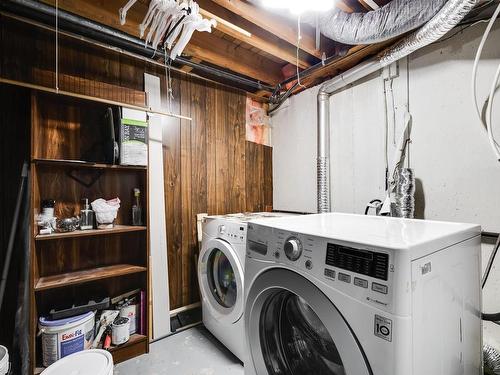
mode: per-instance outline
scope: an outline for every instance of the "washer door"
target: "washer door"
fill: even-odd
[[[233,248],[228,242],[220,239],[214,239],[207,242],[203,248],[200,254],[198,269],[200,286],[203,299],[205,303],[204,307],[211,309],[210,313],[216,318],[227,323],[233,323],[239,320],[243,313],[243,269]]]
[[[246,326],[252,360],[257,374],[301,375],[305,374],[324,375],[372,375],[372,371],[360,345],[347,323],[333,303],[311,282],[294,272],[282,269],[274,269],[264,273],[258,277],[249,292],[246,303]]]

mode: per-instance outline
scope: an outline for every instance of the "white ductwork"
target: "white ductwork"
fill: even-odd
[[[329,139],[330,129],[329,122],[330,104],[330,96],[352,83],[406,56],[417,50],[438,40],[457,25],[479,2],[479,0],[449,0],[429,22],[381,55],[363,63],[323,84],[318,93],[318,144],[317,167],[317,197],[318,213],[330,212],[330,184],[329,180],[330,170],[330,143]],[[421,6],[429,1],[419,1]]]
[[[319,25],[322,34],[331,39],[349,45],[366,44],[370,44],[382,42],[398,36],[422,26],[432,18],[443,6],[447,0],[394,0],[384,6],[376,10],[365,13],[348,13],[337,8],[319,17]]]

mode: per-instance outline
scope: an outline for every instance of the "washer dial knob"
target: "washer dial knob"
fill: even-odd
[[[300,258],[300,257],[302,253],[302,245],[299,239],[294,237],[289,237],[286,241],[284,245],[284,251],[287,258],[292,261],[295,261]]]

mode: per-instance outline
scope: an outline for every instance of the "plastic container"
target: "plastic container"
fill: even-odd
[[[120,345],[125,343],[129,340],[130,336],[130,319],[126,317],[119,317],[113,322],[112,327],[112,345]]]
[[[58,320],[51,320],[41,317],[39,320],[39,327],[42,337],[43,366],[48,367],[58,360],[75,353],[90,348],[94,338],[94,334],[95,312],[90,312],[85,314],[64,319]]]
[[[91,349],[85,351],[76,353],[68,356],[58,361],[42,372],[43,375],[68,375],[72,374],[85,375],[113,375],[113,360],[112,356],[108,351],[97,349]]]
[[[9,373],[10,364],[9,363],[9,356],[8,351],[6,347],[0,345],[0,375],[5,375]]]

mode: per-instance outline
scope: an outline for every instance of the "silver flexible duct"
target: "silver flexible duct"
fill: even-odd
[[[337,8],[319,17],[319,24],[321,32],[327,37],[334,40],[348,45],[365,44],[370,44],[382,42],[398,36],[415,29],[423,25],[427,22],[441,9],[447,0],[394,0],[379,9],[365,13],[347,13]]]
[[[348,85],[408,55],[417,50],[438,40],[457,25],[479,2],[479,0],[449,0],[433,18],[424,26],[391,48],[381,56],[367,61],[323,84],[318,93],[318,132],[317,181],[318,188],[317,195],[318,213],[330,212],[329,177],[330,148],[329,143],[330,126],[329,122],[330,102],[329,97]]]

